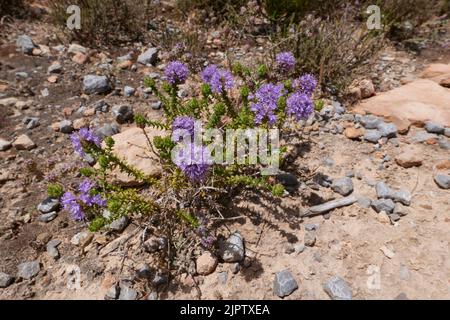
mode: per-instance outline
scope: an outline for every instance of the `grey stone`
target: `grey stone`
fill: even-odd
[[[113,115],[116,121],[120,124],[122,124],[133,120],[134,116],[134,113],[132,107],[125,105],[122,105],[118,106],[114,106],[112,110]]]
[[[50,197],[48,197],[40,203],[37,207],[38,210],[42,213],[49,213],[53,211],[57,211],[58,210],[60,206],[60,202],[59,199]]]
[[[352,300],[352,291],[350,287],[346,282],[346,281],[339,277],[333,277],[327,281],[323,286],[325,292],[329,295],[332,300]]]
[[[157,101],[150,104],[150,105],[153,110],[157,110],[161,109],[162,105],[162,102],[161,101]]]
[[[133,289],[125,285],[121,285],[120,287],[120,291],[119,295],[118,300],[136,300],[137,296],[137,292]]]
[[[135,92],[135,88],[129,86],[125,86],[124,89],[124,96],[127,97],[131,97]]]
[[[443,134],[445,130],[445,128],[441,125],[437,123],[431,121],[427,121],[425,124],[425,129],[428,133]]]
[[[401,216],[405,216],[409,214],[409,209],[407,207],[400,203],[396,203],[395,206],[393,213],[398,215]]]
[[[53,239],[48,242],[46,246],[46,250],[49,255],[50,256],[56,259],[59,257],[59,252],[57,248],[61,243],[61,241],[56,239]]]
[[[62,69],[62,67],[61,63],[60,63],[56,61],[57,62],[54,62],[48,67],[47,72],[50,73],[61,73]]]
[[[450,137],[450,128],[445,128],[444,133],[444,134],[446,137]]]
[[[136,270],[136,276],[139,278],[143,279],[147,279],[151,278],[153,271],[151,268],[148,264],[142,264],[144,265],[140,265]]]
[[[108,124],[110,123],[106,124],[96,130],[96,134],[99,138],[103,140],[106,137],[112,136],[120,132],[119,127],[115,124]]]
[[[331,105],[327,105],[321,109],[319,114],[326,120],[331,118],[334,114],[334,107]]]
[[[101,93],[105,93],[111,90],[111,87],[108,80],[106,76],[89,75],[85,75],[83,79],[83,88],[84,92],[88,94]]]
[[[120,287],[116,285],[114,285],[108,289],[105,296],[105,300],[117,300],[119,296],[120,292]]]
[[[61,243],[61,241],[56,239],[53,239],[48,242],[46,246],[47,253],[52,257],[56,259],[57,258],[59,257],[59,252],[57,248]]]
[[[153,236],[144,242],[144,247],[146,251],[150,253],[154,253],[156,252],[167,248],[167,239],[164,237],[159,237]]]
[[[376,185],[376,190],[378,199],[379,198],[389,198],[389,196],[391,192],[390,188],[383,182],[378,182]]]
[[[137,62],[144,65],[150,64],[155,65],[157,61],[158,55],[158,49],[156,48],[150,48],[145,51],[145,52],[138,56]]]
[[[304,244],[298,244],[294,246],[295,252],[297,254],[298,254],[302,253],[305,249],[306,248]]]
[[[438,140],[438,143],[441,149],[448,150],[450,150],[450,140],[446,138],[442,138]]]
[[[82,53],[86,54],[88,51],[88,49],[78,44],[74,43],[70,44],[68,49],[68,53]]]
[[[127,216],[123,216],[113,221],[109,224],[107,225],[107,229],[120,232],[122,231],[128,226],[129,222],[129,218]]]
[[[148,74],[148,77],[152,79],[159,79],[161,77],[159,73],[152,72]]]
[[[21,79],[19,78],[25,79],[29,77],[29,74],[26,72],[16,72],[15,74],[16,78]]]
[[[378,182],[376,185],[376,189],[378,198],[385,199],[390,199],[396,202],[400,202],[405,205],[409,206],[411,203],[411,199],[412,197],[410,192],[406,190],[400,190],[396,191],[392,190],[383,182]]]
[[[38,261],[33,261],[29,262],[25,262],[18,265],[18,275],[17,273],[18,278],[22,278],[27,280],[31,279],[37,275],[39,273],[40,269],[40,265]]]
[[[107,103],[103,100],[99,100],[101,101],[98,101],[93,105],[95,112],[100,112],[104,113],[108,112],[110,107],[108,103]]]
[[[377,212],[379,213],[379,212],[383,211],[389,214],[389,213],[393,212],[393,211],[395,207],[395,203],[390,199],[380,199],[372,201],[371,207]]]
[[[12,147],[12,143],[11,142],[0,138],[0,151],[6,151]]]
[[[30,130],[35,128],[39,126],[40,125],[39,118],[35,117],[25,117],[22,122],[25,124],[27,129]]]
[[[363,139],[364,137],[364,140],[374,143],[376,143],[381,139],[382,135],[380,131],[373,129],[369,129],[371,130],[366,130]]]
[[[379,125],[383,122],[381,119],[374,116],[369,115],[367,116],[363,116],[360,121],[361,124],[364,128],[369,129],[377,129]]]
[[[61,133],[69,134],[73,132],[74,128],[73,127],[72,121],[68,120],[64,120],[60,122],[59,127]]]
[[[346,196],[352,193],[354,188],[353,183],[351,178],[348,177],[344,177],[339,179],[334,180],[332,184],[331,185],[331,189],[336,192],[343,196]]]
[[[346,110],[345,109],[340,102],[336,101],[333,101],[332,104],[334,108],[334,112],[338,114],[344,114]]]
[[[400,216],[394,213],[393,213],[389,215],[389,217],[392,223],[396,222],[400,220]]]
[[[16,43],[16,47],[23,53],[27,54],[31,54],[33,50],[36,46],[32,39],[29,36],[25,35],[21,35],[17,38]]]
[[[166,284],[168,281],[168,279],[167,275],[159,273],[157,273],[152,280],[152,282],[151,282],[153,286],[157,287],[161,285]]]
[[[244,259],[245,253],[244,240],[239,232],[235,232],[230,235],[228,239],[220,241],[219,253],[224,262],[229,262],[229,263],[242,261]]]
[[[357,201],[360,206],[364,208],[370,208],[372,201],[370,198],[363,196],[359,196]]]
[[[293,244],[289,243],[287,243],[285,247],[284,253],[285,252],[286,254],[290,254],[295,252],[295,248],[294,248]]]
[[[378,131],[380,132],[383,137],[392,138],[396,137],[397,135],[398,130],[395,124],[391,123],[389,123],[381,122],[377,127]]]
[[[434,180],[435,182],[440,188],[445,189],[450,189],[450,175],[447,175],[438,173],[434,176]]]
[[[278,182],[284,186],[287,191],[291,192],[295,192],[297,189],[299,184],[298,180],[296,176],[292,174],[283,172],[284,173],[281,173],[277,174],[276,178]]]
[[[319,226],[319,224],[305,224],[304,226],[306,231],[311,231],[318,230]]]
[[[391,199],[395,202],[399,202],[407,206],[409,206],[411,203],[412,196],[410,192],[407,190],[400,190],[396,191],[392,191],[390,198]]]
[[[341,121],[354,122],[355,120],[355,116],[352,114],[344,114],[341,119],[343,120]]]
[[[286,270],[282,270],[284,271],[277,272],[274,279],[273,286],[273,290],[276,295],[282,298],[288,296],[298,289],[298,284],[294,277],[293,276],[290,271]]]
[[[400,293],[396,298],[395,296],[394,300],[410,300],[405,293],[401,292],[403,293]]]
[[[1,272],[0,273],[0,288],[5,288],[12,284],[14,281],[14,277],[11,276],[11,275]]]
[[[127,55],[121,56],[117,58],[117,61],[120,63],[128,60],[132,60],[133,58],[132,53],[128,53]]]
[[[235,263],[231,265],[231,271],[233,274],[237,274],[240,270],[241,268],[239,263]]]
[[[55,219],[58,215],[59,214],[55,211],[53,212],[51,212],[40,215],[37,219],[38,221],[42,222],[47,223]]]
[[[431,139],[437,139],[437,135],[435,134],[429,133],[425,131],[421,131],[417,133],[412,137],[412,141],[415,143],[421,143]]]
[[[311,247],[315,245],[316,239],[316,233],[313,231],[307,231],[304,236],[304,244]]]

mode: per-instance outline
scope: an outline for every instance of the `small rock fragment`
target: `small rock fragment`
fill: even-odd
[[[220,250],[219,250],[221,258],[226,262],[239,262],[244,259],[245,253],[244,240],[239,232],[235,232],[229,236],[229,238],[220,242]]]
[[[438,173],[434,176],[434,180],[435,182],[440,188],[445,189],[450,189],[450,175],[447,175]]]
[[[27,280],[31,279],[37,275],[39,273],[40,269],[40,263],[37,261],[33,261],[29,262],[25,262],[18,265],[18,275],[17,273],[18,278],[22,278]]]
[[[297,282],[291,273],[287,270],[283,270],[283,271],[278,272],[275,274],[275,278],[273,284],[273,290],[276,295],[282,298],[291,294],[296,290],[298,289],[298,284]]]
[[[335,276],[328,280],[323,286],[325,292],[329,295],[332,300],[352,300],[352,291],[350,287],[347,283],[346,281],[339,277]]]

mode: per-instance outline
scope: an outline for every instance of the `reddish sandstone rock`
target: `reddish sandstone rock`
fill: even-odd
[[[450,90],[445,88],[430,80],[421,79],[387,92],[382,93],[376,96],[363,101],[354,108],[354,113],[369,113],[387,118],[394,118],[405,119],[416,125],[420,125],[429,120],[441,123],[442,125],[450,127]]]

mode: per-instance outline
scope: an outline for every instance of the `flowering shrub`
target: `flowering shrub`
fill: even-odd
[[[61,197],[63,208],[69,212],[74,219],[87,221],[91,230],[97,230],[121,216],[130,215],[141,217],[150,214],[164,221],[158,227],[173,236],[177,229],[183,237],[193,235],[202,246],[213,246],[215,238],[208,226],[209,218],[219,212],[218,199],[232,189],[243,187],[257,188],[270,192],[277,197],[285,193],[283,186],[262,173],[265,165],[260,154],[246,154],[242,161],[234,161],[235,147],[234,135],[231,144],[222,145],[223,154],[209,144],[212,140],[204,139],[201,134],[207,131],[215,133],[216,147],[221,144],[221,135],[230,132],[261,132],[273,130],[282,135],[285,122],[305,120],[314,112],[313,93],[317,84],[315,77],[309,74],[295,76],[296,61],[292,53],[285,52],[277,55],[273,70],[263,65],[258,66],[255,71],[238,63],[233,66],[232,71],[213,65],[207,66],[200,75],[192,75],[186,65],[179,61],[172,61],[166,66],[163,83],[159,86],[153,79],[147,78],[143,81],[161,101],[165,115],[164,121],[152,121],[139,114],[135,115],[135,122],[148,139],[149,147],[158,157],[163,170],[162,176],[157,178],[148,176],[121,160],[113,153],[114,139],[108,136],[103,143],[90,129],[84,129],[72,134],[71,139],[75,152],[84,158],[91,157],[97,162],[97,166],[80,168],[80,172],[84,177],[79,186],[67,191]],[[114,185],[108,177],[113,168],[134,176],[145,187],[139,189]],[[189,78],[202,80],[190,99],[179,96],[180,88]],[[278,163],[285,149],[282,145],[276,148],[270,146],[273,162],[268,161],[268,166]],[[151,140],[147,134],[148,127],[161,133]],[[268,134],[259,136],[259,144],[267,138]],[[244,142],[251,138],[247,135]],[[242,147],[236,142],[236,148]]]

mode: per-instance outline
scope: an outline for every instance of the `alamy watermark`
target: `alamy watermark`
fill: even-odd
[[[382,29],[381,20],[381,10],[379,6],[375,5],[371,5],[367,8],[366,13],[371,15],[369,16],[366,24],[368,29],[371,30],[380,30]]]
[[[224,131],[217,129],[209,129],[203,130],[201,122],[196,120],[193,133],[185,129],[178,129],[173,131],[172,136],[172,141],[178,141],[177,145],[171,150],[172,161],[177,164],[182,162],[188,165],[219,164],[261,165],[265,168],[260,172],[264,175],[268,175],[276,173],[280,163],[280,138],[278,129],[265,129],[261,128],[249,129],[228,129]]]
[[[66,12],[71,15],[67,19],[66,23],[67,27],[70,31],[75,29],[80,30],[81,28],[81,10],[79,6],[75,5],[70,5],[69,7],[68,5]]]

